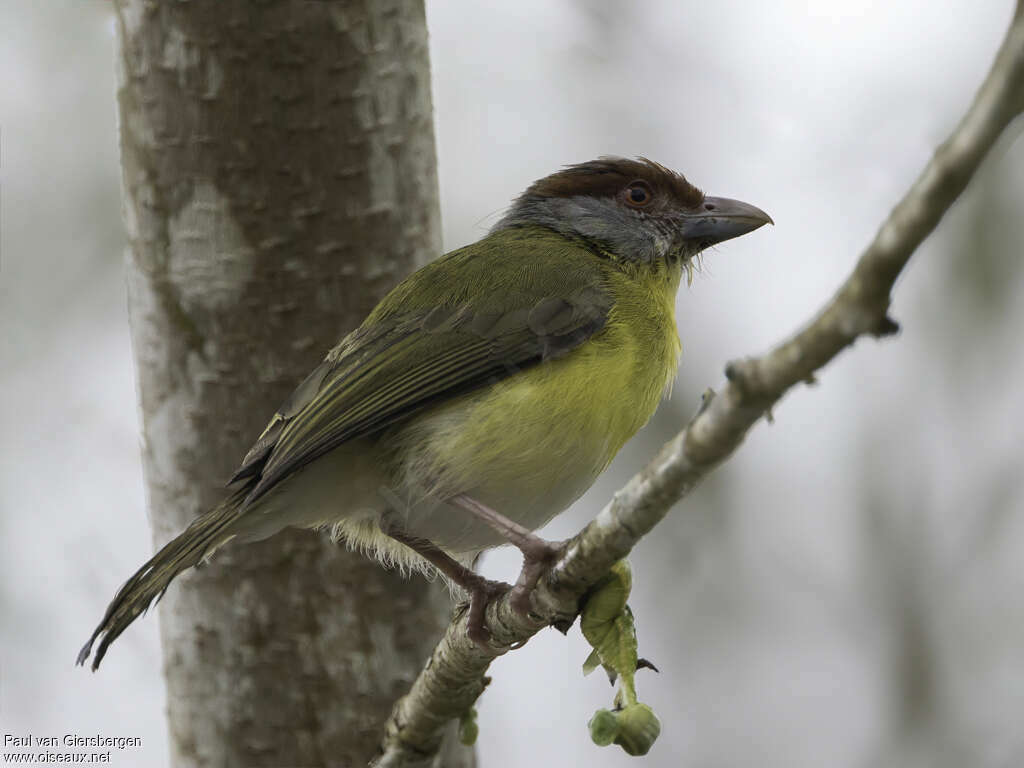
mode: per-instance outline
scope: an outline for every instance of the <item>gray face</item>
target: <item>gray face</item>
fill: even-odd
[[[529,224],[542,226],[571,237],[579,237],[599,245],[624,260],[647,262],[665,259],[687,259],[699,252],[701,247],[681,236],[678,222],[665,214],[655,216],[628,209],[614,198],[594,197],[580,195],[567,198],[532,198],[520,199],[510,212],[491,231]]]
[[[710,245],[744,234],[772,221],[768,215],[756,207],[739,201],[705,196],[682,177],[650,161],[631,161],[618,158],[605,159],[575,166],[537,182],[518,199],[491,232],[527,225],[543,226],[570,237],[584,239],[620,259],[644,263],[688,260]]]

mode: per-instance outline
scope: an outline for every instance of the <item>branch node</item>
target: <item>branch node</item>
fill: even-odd
[[[876,326],[870,333],[877,338],[882,338],[898,334],[901,329],[899,323],[887,314],[884,314],[878,322]]]
[[[575,622],[575,616],[572,620],[564,619],[557,620],[551,623],[551,626],[560,632],[564,635],[567,635],[569,631]]]
[[[703,414],[710,406],[716,395],[714,388],[707,387],[701,395],[701,401],[694,417],[695,418]]]
[[[753,369],[752,362],[749,358],[738,360],[733,360],[728,363],[725,368],[724,373],[729,382],[735,386],[741,395],[745,395],[749,394],[752,388],[753,378]]]

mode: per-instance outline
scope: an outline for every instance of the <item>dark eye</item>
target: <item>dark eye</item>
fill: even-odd
[[[647,183],[642,181],[635,181],[628,186],[625,191],[625,202],[630,206],[639,208],[647,205],[653,200],[653,195],[651,190]]]

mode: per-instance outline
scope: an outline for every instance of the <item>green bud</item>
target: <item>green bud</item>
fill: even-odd
[[[619,726],[616,714],[606,709],[601,709],[596,712],[588,724],[593,742],[599,746],[607,746],[613,743],[619,731]]]
[[[479,727],[476,721],[477,713],[475,708],[471,707],[460,717],[459,726],[459,738],[461,743],[466,746],[473,746],[478,738],[479,732]]]
[[[659,720],[650,707],[641,703],[636,703],[628,706],[617,714],[617,737],[613,740],[628,754],[632,756],[645,755],[654,743],[660,734],[661,726]]]

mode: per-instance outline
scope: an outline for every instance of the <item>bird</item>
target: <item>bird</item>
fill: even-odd
[[[513,608],[528,613],[531,589],[561,549],[533,533],[584,494],[620,449],[649,420],[676,375],[681,349],[675,316],[677,288],[706,248],[775,222],[760,208],[737,200],[707,196],[681,174],[647,158],[606,157],[567,166],[531,184],[481,240],[444,255],[414,272],[386,295],[359,326],[336,345],[278,409],[230,479],[223,502],[201,515],[139,568],[116,593],[76,661],[97,670],[111,643],[185,571],[206,561],[226,542],[261,540],[289,527],[330,529],[334,537],[388,565],[442,576],[469,596],[467,633],[477,644],[489,641],[484,612],[489,601],[510,588]],[[514,587],[484,578],[472,569],[482,551],[507,543],[523,551],[523,568]]]

